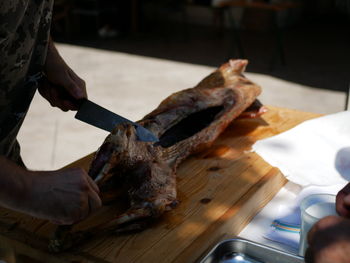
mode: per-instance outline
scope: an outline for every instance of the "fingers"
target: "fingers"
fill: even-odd
[[[349,195],[344,194],[346,193],[340,192],[337,194],[336,201],[336,209],[337,213],[341,216],[350,218],[350,206],[346,204],[346,201],[344,200],[348,199],[348,197]]]
[[[81,205],[79,215],[75,217],[75,218],[72,223],[77,223],[83,220],[92,214],[96,211],[102,206],[102,202],[100,198],[96,192],[90,190],[86,193],[85,200],[83,205]]]
[[[100,191],[97,185],[88,174],[87,177],[88,182],[90,185],[94,190],[98,195],[100,192]]]
[[[318,221],[310,231],[308,237],[309,247],[305,255],[305,262],[308,263],[314,262],[321,263],[334,263],[332,262],[342,263],[349,262],[348,257],[350,249],[350,220],[342,217],[336,216],[328,216]]]
[[[92,191],[91,190],[88,194],[88,199],[89,211],[88,215],[96,211],[102,206],[102,202],[99,196],[96,192]]]
[[[68,186],[67,184],[66,191],[70,185],[69,193],[73,194],[66,197],[62,196],[62,199],[67,201],[66,209],[68,209],[66,213],[64,213],[68,216],[65,221],[58,220],[53,223],[64,224],[70,224],[79,222],[86,218],[91,214],[97,210],[102,206],[102,202],[99,196],[99,188],[88,175],[84,169],[78,168],[70,168],[66,169],[59,170],[59,174],[64,174],[66,175]]]
[[[337,216],[328,216],[320,220],[312,227],[308,233],[307,237],[308,243],[311,247],[312,246],[315,240],[315,235],[321,231],[332,227],[338,224],[342,221],[341,217]]]
[[[80,168],[66,168],[55,171],[51,171],[33,172],[32,181],[29,188],[31,192],[30,192],[28,200],[23,200],[24,204],[23,212],[25,212],[35,217],[49,220],[55,224],[66,225],[81,221],[97,210],[102,206],[102,202],[99,196],[99,190],[97,186],[88,175],[86,171]]]
[[[40,86],[39,89],[40,94],[50,102],[51,106],[59,108],[64,111],[73,110],[77,110],[79,105],[79,100],[87,98],[86,86],[85,81],[78,77],[74,72],[74,71],[67,66],[65,66],[64,69],[56,70],[54,74],[47,74],[45,79]]]
[[[88,175],[85,171],[81,169],[80,172],[82,172],[84,177],[82,185],[80,186],[82,193],[81,193],[83,201],[83,203],[80,207],[81,211],[79,212],[80,216],[77,217],[75,222],[81,221],[97,210],[99,208],[102,206],[102,202],[99,196],[99,191],[98,187]]]
[[[76,108],[75,104],[67,99],[65,99],[56,87],[51,87],[50,92],[51,96],[49,101],[53,107],[57,107],[66,112],[66,111],[76,109]]]
[[[39,84],[38,90],[41,96],[45,98],[50,104],[52,106],[56,106],[54,105],[53,104],[54,100],[53,99],[53,95],[51,90],[51,86],[49,82],[45,79],[44,79],[40,85]]]
[[[102,202],[99,196],[99,192],[100,192],[98,187],[92,179],[86,174],[85,178],[86,178],[88,185],[89,188],[86,194],[87,194],[88,199],[87,200],[88,206],[88,210],[89,210],[86,216],[87,216],[95,211],[102,206]]]
[[[68,73],[67,81],[67,85],[65,85],[65,88],[69,93],[72,96],[76,99],[78,100],[87,98],[86,86],[85,81],[80,78],[75,74],[73,70],[69,70]]]
[[[339,192],[336,197],[336,210],[338,214],[344,217],[350,218],[350,183],[349,183],[340,191]]]
[[[42,83],[42,84],[39,88],[39,93],[49,102],[52,107],[57,107],[61,109],[62,111],[75,110],[78,108],[76,104],[63,96],[59,90],[60,88],[49,83],[49,82],[46,81]]]

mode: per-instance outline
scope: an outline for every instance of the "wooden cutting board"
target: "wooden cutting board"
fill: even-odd
[[[56,254],[51,254],[47,252],[48,239],[52,236],[56,226],[46,221],[37,219],[5,209],[0,209],[0,240],[8,242],[14,246],[17,252],[29,262],[29,258],[42,262],[185,262],[194,262],[202,257],[214,244],[223,239],[237,235],[286,182],[284,178],[277,168],[272,167],[255,153],[250,151],[252,144],[257,140],[275,135],[285,131],[306,120],[320,115],[275,107],[269,107],[269,111],[260,118],[235,120],[215,143],[212,147],[196,155],[190,157],[179,166],[177,174],[179,206],[167,213],[150,227],[142,232],[134,234],[115,235],[111,234],[93,238],[68,252]],[[104,207],[85,221],[77,225],[76,229],[84,229],[100,223],[107,222],[112,219],[114,215],[120,213],[122,205],[117,204]],[[87,170],[93,155],[88,155],[69,166],[74,167],[82,167]]]

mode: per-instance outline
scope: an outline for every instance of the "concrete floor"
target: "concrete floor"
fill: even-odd
[[[133,120],[138,120],[155,108],[167,96],[176,91],[192,87],[218,66],[226,61],[227,47],[227,39],[210,38],[206,35],[201,35],[196,31],[189,43],[177,38],[170,41],[158,38],[122,39],[107,41],[68,41],[73,44],[58,44],[58,49],[67,62],[86,82],[90,99],[117,113]],[[318,45],[319,51],[310,53],[307,49],[300,53],[290,47],[297,45],[304,47],[311,47],[309,42],[300,43],[300,34],[309,35],[304,31],[290,31],[286,47],[287,67],[279,67],[273,71],[267,70],[269,60],[263,50],[264,41],[255,43],[262,50],[258,51],[252,47],[252,36],[248,34],[244,38],[247,42],[248,59],[252,62],[247,68],[249,78],[263,87],[263,92],[260,99],[264,104],[291,108],[325,114],[344,110],[346,78],[347,69],[343,67],[349,52],[342,53],[347,47],[348,41],[329,41],[325,44]],[[19,135],[24,160],[29,169],[42,170],[58,169],[96,150],[102,143],[107,133],[74,119],[74,112],[65,113],[52,107],[37,93]],[[322,31],[316,32],[313,39],[321,39]],[[332,51],[332,54],[324,53],[322,47]],[[92,44],[96,48],[80,46]],[[318,54],[324,54],[321,59]]]

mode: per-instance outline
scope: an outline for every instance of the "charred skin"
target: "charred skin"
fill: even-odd
[[[130,208],[124,213],[118,216],[112,221],[105,224],[97,229],[115,229],[119,232],[142,228],[144,220],[148,218],[156,218],[176,206],[178,202],[176,198],[176,168],[181,161],[191,154],[210,146],[232,121],[240,116],[245,117],[257,117],[265,111],[260,102],[256,101],[256,97],[260,94],[261,88],[243,76],[243,72],[247,64],[247,60],[231,60],[201,81],[196,87],[178,92],[173,94],[160,103],[158,107],[137,123],[152,131],[160,140],[157,144],[138,141],[135,129],[131,124],[118,125],[106,139],[96,154],[90,168],[89,174],[100,187],[102,200],[105,202],[117,197],[110,193],[127,194],[129,198]]]

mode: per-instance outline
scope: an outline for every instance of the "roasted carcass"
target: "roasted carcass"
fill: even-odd
[[[108,201],[122,194],[127,194],[130,202],[130,208],[103,227],[112,227],[119,231],[137,229],[141,227],[145,219],[158,217],[166,211],[175,207],[177,203],[176,192],[176,168],[181,161],[191,154],[211,145],[215,140],[235,118],[245,115],[251,117],[263,113],[261,105],[255,98],[261,93],[260,87],[241,75],[247,64],[247,60],[230,60],[199,83],[196,87],[178,92],[168,97],[153,111],[138,122],[159,137],[159,142],[155,144],[138,141],[136,134],[135,127],[130,124],[117,125],[114,130],[106,139],[96,154],[90,168],[89,174],[97,183],[100,188],[103,200]]]

